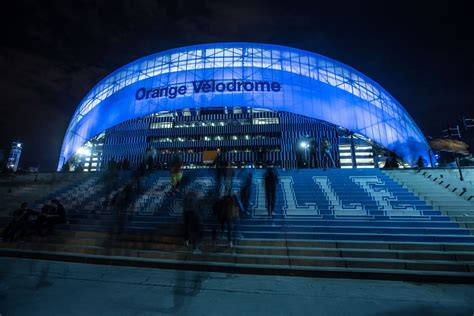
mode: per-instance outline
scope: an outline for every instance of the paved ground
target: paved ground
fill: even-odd
[[[474,285],[420,284],[407,282],[336,279],[323,279],[292,277],[242,275],[231,274],[92,265],[21,259],[0,258],[0,316],[21,315],[229,315],[408,315],[474,315]]]

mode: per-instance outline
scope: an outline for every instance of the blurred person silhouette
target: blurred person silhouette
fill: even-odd
[[[41,237],[45,236],[45,224],[47,220],[48,214],[52,206],[48,203],[45,203],[41,208],[38,215],[32,224],[31,228]]]
[[[184,234],[184,241],[186,246],[192,246],[193,251],[199,251],[199,245],[201,241],[203,235],[202,228],[202,222],[200,208],[200,203],[197,195],[195,191],[190,191],[185,193],[183,204],[183,212]]]
[[[229,162],[226,167],[225,170],[225,187],[224,194],[226,195],[230,195],[232,192],[233,176],[234,178],[234,171],[232,167],[232,164]]]
[[[424,160],[422,156],[419,156],[416,162],[417,173],[418,172],[419,172],[425,167]]]
[[[50,204],[54,207],[51,207],[48,213],[48,216],[46,221],[45,224],[46,233],[48,234],[53,232],[56,225],[63,224],[67,222],[66,217],[66,215],[64,207],[57,199],[53,199]]]
[[[335,168],[336,165],[334,160],[332,156],[331,149],[332,148],[331,144],[328,140],[327,137],[323,137],[322,140],[321,147],[322,153],[322,157],[324,170],[327,168]]]
[[[397,168],[399,167],[399,163],[398,163],[397,159],[393,153],[390,153],[389,157],[386,160],[383,168],[381,169],[388,169]]]
[[[317,158],[318,145],[315,139],[314,138],[311,138],[310,142],[309,140],[309,167],[311,168],[315,168],[317,167],[317,163],[318,157]]]
[[[247,216],[250,215],[249,207],[249,203],[250,199],[252,182],[253,175],[251,171],[247,173],[240,191],[240,200],[242,204],[243,211]]]
[[[37,218],[33,226],[37,233],[42,237],[49,234],[53,232],[56,225],[66,223],[66,214],[63,206],[58,200],[54,199],[48,204],[46,204],[42,207],[40,215]]]
[[[18,209],[13,212],[13,218],[10,222],[4,229],[2,233],[2,240],[11,242],[16,241],[17,238],[23,235],[28,227],[28,222],[30,215],[34,212],[28,208],[28,202],[23,202]]]
[[[222,184],[222,179],[224,178],[225,174],[225,168],[226,164],[222,156],[222,153],[218,151],[217,156],[215,161],[216,175],[216,193],[218,194],[220,191]]]
[[[182,162],[179,156],[175,154],[172,162],[170,171],[171,175],[171,186],[172,184],[171,190],[172,195],[176,193],[180,190],[179,186],[181,182],[183,174],[182,167]]]
[[[233,247],[234,243],[233,240],[233,235],[234,225],[235,221],[239,219],[239,210],[237,205],[236,205],[233,197],[229,195],[225,195],[225,196],[215,202],[213,206],[213,213],[215,217],[220,228],[220,232],[224,233],[225,228],[227,228],[227,240],[230,247]],[[217,228],[218,227],[214,226],[212,232],[212,240],[215,245],[217,238]]]
[[[268,167],[265,173],[264,177],[265,189],[266,203],[269,217],[272,217],[274,213],[275,204],[276,198],[276,190],[278,179],[278,177],[273,167]]]

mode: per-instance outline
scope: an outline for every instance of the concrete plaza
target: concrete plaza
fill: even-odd
[[[455,284],[419,283],[388,281],[245,275],[218,273],[108,266],[10,258],[0,258],[0,316],[23,315],[209,315],[405,315],[474,315],[474,285]]]

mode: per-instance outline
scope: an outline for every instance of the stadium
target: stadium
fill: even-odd
[[[422,167],[410,168],[385,167],[384,157],[395,158],[409,167],[421,156],[429,166],[431,152],[422,133],[401,105],[376,83],[350,67],[316,54],[280,46],[243,43],[225,43],[185,47],[145,57],[121,68],[97,84],[80,103],[66,132],[58,165],[61,172],[29,174],[0,177],[0,210],[11,210],[28,200],[35,210],[63,209],[61,222],[41,222],[32,227],[58,227],[56,232],[28,231],[28,225],[16,235],[11,233],[11,216],[0,217],[6,232],[0,246],[0,256],[99,264],[218,272],[275,275],[466,283],[474,283],[474,189],[474,169],[467,167],[461,169]],[[183,164],[173,164],[179,156]]]
[[[0,154],[0,315],[305,315],[307,310],[319,315],[474,315],[474,113],[472,87],[472,37],[469,8],[461,4],[437,6],[420,3],[388,5],[384,2],[204,1],[137,1],[60,1],[38,5],[24,1],[6,1],[5,14],[15,14],[2,41],[0,64],[4,68]]]
[[[225,160],[244,167],[252,167],[269,163],[283,168],[306,167],[324,167],[326,163],[321,154],[321,143],[324,137],[329,140],[331,153],[337,168],[372,168],[382,166],[386,156],[393,155],[409,167],[421,156],[429,166],[430,158],[429,147],[423,134],[403,107],[377,83],[349,66],[312,52],[282,46],[251,43],[216,43],[174,49],[144,57],[120,68],[99,82],[82,100],[73,115],[65,135],[58,164],[58,171],[67,163],[71,170],[78,168],[88,171],[105,170],[108,161],[128,161],[133,168],[145,161],[153,161],[153,165],[166,167],[174,155],[179,154],[186,168],[201,168],[206,166],[204,152],[220,152]]]

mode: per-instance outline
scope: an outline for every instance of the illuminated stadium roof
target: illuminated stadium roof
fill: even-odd
[[[405,110],[391,95],[375,82],[347,65],[311,52],[282,46],[251,43],[215,43],[174,49],[144,57],[120,68],[98,83],[79,104],[70,122],[62,146],[58,168],[74,154],[85,142],[107,129],[128,120],[161,111],[208,107],[235,106],[254,107],[300,114],[329,122],[360,134],[396,153],[407,162],[413,163],[419,155],[427,157],[429,147],[423,135],[413,120]]]

